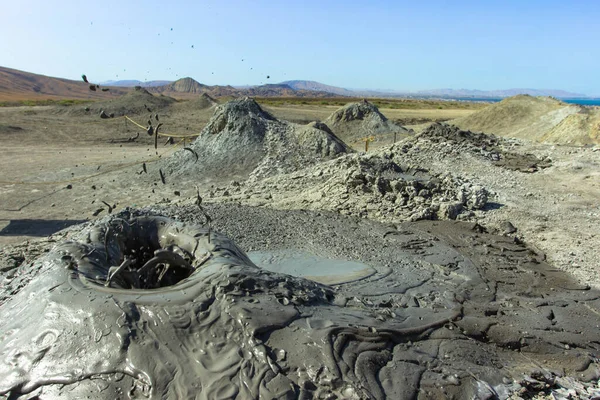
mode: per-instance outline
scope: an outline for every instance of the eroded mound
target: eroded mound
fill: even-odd
[[[218,102],[212,97],[208,94],[206,93],[202,93],[198,98],[198,99],[190,101],[190,103],[195,105],[198,108],[207,108],[218,105]]]
[[[14,398],[46,397],[112,399],[127,396],[131,398],[346,398],[350,399],[419,398],[427,399],[508,397],[511,393],[574,392],[584,399],[598,393],[588,382],[598,378],[595,312],[600,294],[580,287],[545,264],[543,257],[509,238],[486,234],[478,225],[458,222],[387,225],[325,213],[291,212],[223,205],[208,207],[220,229],[239,239],[243,247],[269,251],[292,249],[365,263],[377,271],[365,279],[329,287],[289,275],[268,272],[254,265],[230,239],[199,226],[177,222],[145,212],[125,212],[73,233],[71,238],[31,264],[21,266],[0,290],[14,293],[0,308],[0,394]],[[78,268],[88,256],[99,266],[119,263],[115,250],[121,238],[118,228],[124,223],[133,228],[138,223],[142,237],[156,238],[162,247],[175,243],[184,249],[188,241],[176,236],[189,236],[190,254],[207,253],[211,256],[188,277],[171,286],[148,290],[121,289],[87,282],[96,276]],[[202,218],[196,207],[163,210],[192,222]],[[115,232],[104,239],[95,239],[95,230]],[[147,232],[143,221],[157,221]]]
[[[150,93],[144,88],[137,86],[124,95],[111,100],[91,103],[85,106],[68,107],[66,112],[72,115],[99,115],[103,111],[108,116],[113,115],[116,117],[127,115],[140,115],[138,114],[148,115],[152,113],[160,113],[176,102],[173,98],[161,95],[154,95]]]
[[[491,161],[494,165],[523,172],[535,172],[551,165],[551,159],[541,159],[531,154],[515,152],[515,143],[508,140],[491,135],[462,130],[455,126],[442,123],[433,123],[420,134],[415,137],[413,141],[406,141],[398,145],[403,153],[407,153],[412,146],[418,146],[418,150],[424,147],[434,147],[434,151],[439,152],[438,157],[446,157],[467,152]]]
[[[216,108],[213,116],[189,150],[178,151],[165,165],[169,174],[193,174],[200,171],[204,176],[216,177],[245,178],[251,174],[262,177],[298,169],[325,160],[335,158],[350,151],[348,147],[332,133],[318,129],[294,124],[279,120],[264,110],[251,97],[231,101]]]
[[[279,175],[260,180],[256,177],[246,182],[236,182],[229,186],[216,189],[209,195],[219,201],[230,201],[253,205],[264,205],[268,203],[271,207],[290,209],[319,209],[336,211],[345,214],[372,218],[381,220],[404,221],[408,220],[469,218],[474,210],[479,210],[485,207],[489,194],[486,189],[465,179],[450,173],[431,174],[427,170],[410,165],[397,164],[391,156],[350,154],[328,162],[321,163],[292,173]]]
[[[351,103],[339,109],[329,116],[324,122],[337,136],[348,142],[352,142],[364,137],[373,135],[378,136],[392,135],[395,133],[403,135],[408,135],[409,131],[404,127],[397,125],[390,121],[381,113],[375,105],[365,100],[361,102],[355,103]]]
[[[174,105],[174,109],[191,113],[195,111],[203,110],[207,110],[211,108],[215,107],[219,104],[216,100],[206,93],[202,93],[201,95],[193,99],[181,101]]]

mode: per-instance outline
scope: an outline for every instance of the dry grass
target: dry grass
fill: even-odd
[[[479,110],[486,107],[488,103],[474,102],[433,100],[415,99],[369,98],[368,101],[374,104],[381,109],[433,109],[437,110],[452,109]],[[349,103],[362,101],[363,98],[342,97],[320,98],[296,97],[254,97],[258,104],[276,107],[299,106],[309,106],[313,107],[332,106],[338,108]]]
[[[369,99],[369,101],[377,105],[381,113],[389,119],[402,125],[409,125],[437,121],[437,122],[466,117],[476,111],[484,108],[488,105],[484,103],[478,103],[420,100],[392,99]],[[326,99],[318,98],[313,99],[299,98],[256,98],[257,102],[275,116],[292,122],[304,124],[314,121],[322,121],[339,108],[349,103],[362,100],[363,99],[343,98]]]

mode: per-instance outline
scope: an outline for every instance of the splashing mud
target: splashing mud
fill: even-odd
[[[259,269],[230,238],[192,223],[184,223],[147,211],[126,211],[72,232],[70,239],[30,264],[21,266],[1,291],[13,294],[0,308],[0,355],[0,394],[14,398],[37,395],[43,398],[231,398],[396,398],[501,397],[520,388],[522,373],[538,372],[589,380],[598,378],[597,312],[600,294],[576,285],[544,263],[542,256],[507,237],[489,235],[472,223],[426,221],[392,226],[332,214],[261,209],[220,205],[210,210],[222,231],[229,232],[243,246],[257,251],[294,249],[323,258],[343,258],[365,264],[376,272],[352,282],[328,286],[306,279]],[[164,251],[179,255],[154,262],[155,276],[168,266],[174,270],[164,285],[154,282],[150,290],[117,275],[108,287],[106,281],[126,259],[137,258],[119,272],[137,272]],[[179,207],[162,213],[183,215],[192,222],[201,218],[196,208]]]

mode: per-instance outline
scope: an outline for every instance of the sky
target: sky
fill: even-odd
[[[204,84],[252,85],[293,80],[312,80],[339,87],[412,91],[444,88],[489,90],[514,88],[559,89],[600,97],[600,1],[594,0],[415,1],[387,0],[303,0],[251,0],[138,1],[21,0],[3,2],[0,29],[0,66],[75,80],[85,73],[92,82],[129,79],[146,80],[174,80],[189,76]]]

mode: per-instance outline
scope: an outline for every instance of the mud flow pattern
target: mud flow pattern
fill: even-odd
[[[197,224],[205,219],[196,206],[127,210],[69,230],[68,240],[56,243],[48,253],[18,268],[0,289],[0,394],[12,399],[47,398],[196,398],[200,399],[297,398],[397,399],[502,398],[534,386],[532,379],[554,386],[574,376],[583,383],[598,379],[597,312],[600,306],[599,292],[578,285],[548,265],[541,256],[509,237],[486,234],[478,224],[437,221],[391,225],[321,212],[273,210],[232,205],[207,205],[214,230]],[[269,270],[256,266],[241,248],[245,250]],[[339,267],[322,268],[324,260],[333,260]],[[290,271],[305,278],[277,271]]]

